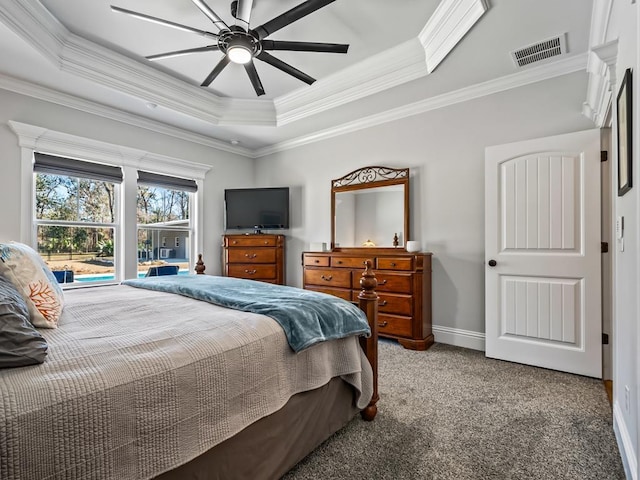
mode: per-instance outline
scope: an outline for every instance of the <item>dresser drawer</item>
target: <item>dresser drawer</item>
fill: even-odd
[[[343,289],[323,287],[314,285],[305,285],[305,289],[318,292],[329,294],[343,299],[348,301],[352,301],[351,300],[352,291],[348,289]]]
[[[304,266],[311,266],[328,267],[331,259],[327,256],[305,255],[304,258]]]
[[[376,292],[390,292],[410,294],[412,293],[412,274],[400,274],[388,273],[376,271],[375,274],[377,281]],[[354,288],[359,288],[359,283],[361,276],[361,272],[353,271],[353,282]]]
[[[413,303],[411,295],[403,295],[388,293],[384,293],[380,292],[378,305],[380,313],[387,313],[411,316],[413,311]]]
[[[412,271],[413,269],[413,258],[399,257],[378,257],[376,263],[376,270],[389,270]]]
[[[318,285],[324,287],[332,287],[351,288],[351,271],[345,270],[306,269],[304,271],[304,285]]]
[[[412,337],[412,330],[411,326],[412,321],[411,317],[400,316],[380,313],[378,316],[378,333],[382,335],[386,334],[407,337]]]
[[[232,248],[227,250],[228,260],[229,263],[276,263],[276,249],[272,248]]]
[[[337,257],[331,256],[330,267],[345,268],[355,268],[364,271],[364,262],[368,259],[372,259],[368,257]]]
[[[272,246],[276,246],[277,242],[277,236],[267,235],[263,236],[259,235],[248,235],[246,236],[228,236],[224,238],[225,246],[232,247],[254,247],[261,246],[265,247]]]
[[[411,316],[413,312],[413,298],[411,295],[407,295],[377,292],[379,297],[378,304],[378,310],[382,313],[386,313]],[[359,290],[352,290],[352,295],[351,299],[354,303],[358,301]]]
[[[276,265],[245,264],[245,265],[240,264],[230,265],[228,267],[228,276],[239,278],[262,280],[263,279],[276,279]]]

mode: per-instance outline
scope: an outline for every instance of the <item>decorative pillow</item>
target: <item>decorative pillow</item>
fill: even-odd
[[[7,244],[0,244],[0,275],[12,283],[25,299],[29,311],[31,322],[35,327],[56,328],[64,303],[62,290],[51,271],[37,252],[27,245],[15,242],[11,242]]]
[[[0,276],[0,368],[17,367],[36,364],[44,362],[48,347],[46,342],[40,334],[30,323],[28,309],[25,301],[18,290],[6,279]]]

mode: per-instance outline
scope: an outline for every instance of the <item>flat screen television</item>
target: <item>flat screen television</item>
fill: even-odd
[[[225,189],[225,229],[253,229],[257,233],[262,229],[289,229],[289,187],[266,188]]]

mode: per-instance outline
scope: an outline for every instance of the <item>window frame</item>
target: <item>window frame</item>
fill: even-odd
[[[192,227],[190,271],[194,270],[198,252],[202,252],[203,244],[203,229],[204,179],[211,166],[142,150],[73,135],[19,122],[9,121],[9,126],[18,138],[21,149],[21,178],[23,187],[21,195],[20,216],[20,241],[36,248],[35,205],[36,184],[34,170],[34,151],[38,152],[119,167],[123,168],[123,181],[120,186],[119,203],[120,231],[115,235],[118,242],[116,277],[120,279],[137,277],[137,221],[136,214],[137,192],[137,170],[142,169],[164,175],[195,180],[197,188],[191,199],[190,221]]]

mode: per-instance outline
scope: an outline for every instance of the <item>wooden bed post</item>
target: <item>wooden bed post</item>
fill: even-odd
[[[372,260],[365,260],[365,269],[360,280],[362,290],[358,296],[360,309],[364,311],[368,319],[372,335],[368,338],[360,337],[360,343],[371,365],[373,372],[373,396],[367,407],[361,411],[362,418],[367,421],[372,421],[375,417],[377,412],[377,408],[376,404],[379,399],[378,390],[378,297],[375,291],[377,285],[377,281],[372,270]]]
[[[198,254],[198,259],[196,263],[195,270],[196,274],[204,274],[205,268],[206,268],[203,261],[202,254]]]

